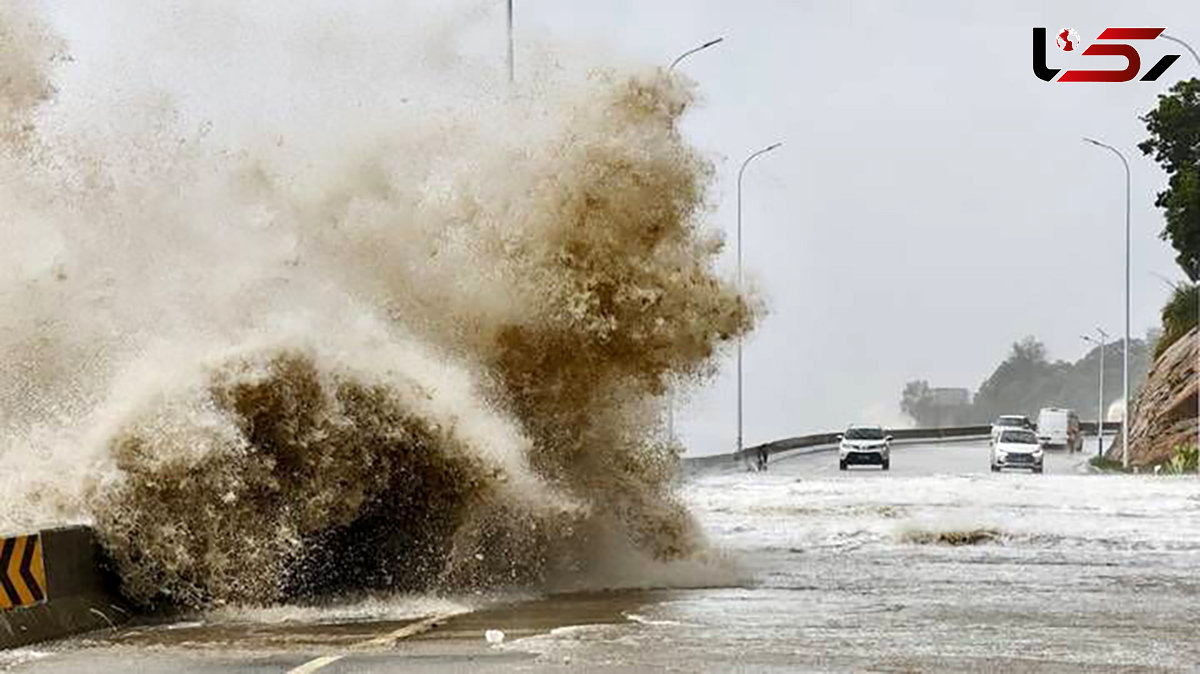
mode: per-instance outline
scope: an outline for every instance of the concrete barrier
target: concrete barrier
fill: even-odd
[[[0,538],[0,637],[0,648],[9,648],[103,628],[113,627],[129,618],[130,612],[117,595],[115,578],[107,573],[102,562],[103,556],[92,529],[76,526],[44,530],[33,534]]]

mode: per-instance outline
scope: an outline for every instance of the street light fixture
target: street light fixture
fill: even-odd
[[[1122,425],[1122,463],[1124,468],[1128,468],[1129,430],[1132,408],[1129,392],[1130,321],[1131,302],[1130,295],[1130,207],[1131,199],[1130,192],[1131,176],[1129,164],[1124,154],[1112,146],[1091,138],[1083,137],[1084,141],[1112,152],[1121,160],[1125,170],[1125,191],[1126,195],[1125,214],[1125,330],[1123,354],[1123,391],[1125,410]]]
[[[743,175],[751,161],[781,146],[782,142],[778,142],[750,154],[742,163],[738,173],[737,184],[737,228],[736,233],[737,267],[737,290],[741,295],[743,282],[742,257],[742,194]],[[739,334],[737,346],[737,456],[742,456],[743,448],[743,337]]]
[[[687,57],[700,51],[707,49],[720,43],[724,40],[724,37],[718,37],[699,46],[691,49],[685,52],[672,61],[667,71],[673,71],[678,64]]]
[[[1175,43],[1179,44],[1188,50],[1196,61],[1198,66],[1200,66],[1200,56],[1188,43],[1181,39],[1164,33],[1158,36],[1162,38]]]
[[[1100,350],[1098,407],[1097,428],[1097,438],[1098,444],[1097,459],[1103,458],[1103,427],[1105,415],[1104,394],[1104,382],[1105,370],[1104,363],[1108,334],[1102,329],[1097,326],[1096,331],[1100,336],[1099,340],[1088,335],[1081,335],[1082,340],[1098,345]]]

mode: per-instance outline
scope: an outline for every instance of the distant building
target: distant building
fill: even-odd
[[[938,388],[929,388],[932,406],[942,408],[949,408],[969,405],[970,401],[970,393],[968,389],[964,388],[949,388],[942,387]]]
[[[966,388],[933,387],[929,388],[929,412],[937,427],[962,425],[969,423],[971,398],[970,391]]]

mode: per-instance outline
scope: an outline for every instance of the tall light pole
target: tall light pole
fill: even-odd
[[[1159,37],[1173,42],[1179,44],[1189,51],[1196,61],[1198,66],[1200,66],[1200,56],[1188,43],[1181,39],[1176,37],[1164,34],[1160,34]]]
[[[1122,423],[1122,463],[1124,468],[1128,468],[1129,433],[1132,411],[1132,403],[1129,390],[1130,323],[1131,304],[1130,289],[1130,258],[1131,236],[1130,220],[1131,198],[1131,176],[1129,163],[1123,153],[1112,146],[1090,138],[1084,137],[1084,141],[1112,152],[1121,160],[1125,170],[1125,309],[1125,332],[1123,350],[1123,391],[1125,411]]]
[[[693,54],[711,47],[722,42],[725,38],[719,37],[682,53],[669,64],[668,71],[673,71],[678,64],[687,57]]]
[[[722,42],[724,38],[718,37],[681,54],[672,61],[668,68],[669,72],[673,70],[679,63],[687,57],[693,54],[706,49]],[[675,432],[675,423],[674,400],[673,395],[669,395],[667,405],[667,418],[668,434],[669,438],[674,438]],[[510,8],[512,0],[509,0]],[[511,11],[510,13],[510,25],[511,23]]]
[[[1197,474],[1200,475],[1200,261],[1198,261],[1196,279],[1193,284],[1193,288],[1197,295],[1197,312],[1196,341],[1196,361],[1194,378],[1196,379],[1197,393]]]
[[[738,173],[737,184],[737,222],[736,239],[737,271],[736,281],[739,294],[741,294],[743,287],[742,248],[742,186],[744,173],[749,163],[756,158],[780,147],[783,143],[778,142],[750,154],[742,163]],[[737,348],[737,456],[741,456],[743,451],[743,338],[739,333]]]
[[[1197,350],[1196,376],[1197,380],[1197,451],[1200,456],[1200,268],[1198,269],[1195,285],[1198,299]],[[1200,68],[1200,55],[1185,41],[1176,37],[1160,33],[1160,37],[1181,45],[1190,53],[1196,62]],[[1197,468],[1197,474],[1200,474],[1200,457],[1198,455]]]
[[[1097,344],[1100,350],[1099,381],[1097,431],[1098,448],[1097,458],[1103,458],[1103,428],[1105,407],[1104,402],[1105,351],[1107,343],[1108,335],[1103,329],[1097,327],[1096,332],[1101,336],[1099,340],[1087,335],[1081,335],[1082,339],[1090,343]]]
[[[507,0],[507,63],[508,79],[511,85],[514,80],[514,58],[513,35],[513,0]]]

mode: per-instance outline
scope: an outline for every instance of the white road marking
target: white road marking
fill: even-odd
[[[355,644],[350,648],[355,649],[371,647],[388,646],[397,641],[429,631],[442,622],[466,611],[460,611],[435,615],[406,625],[389,633]],[[344,658],[346,654],[338,654],[319,657],[288,671],[287,674],[310,674]]]
[[[332,655],[330,656],[323,656],[310,661],[288,671],[287,674],[310,674],[343,658],[345,655]]]

